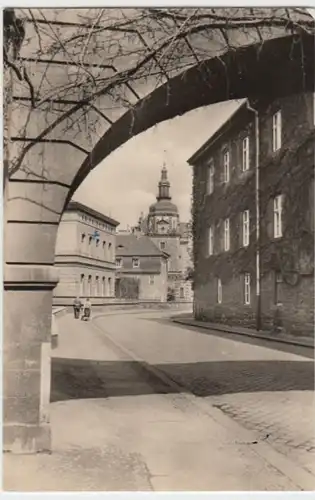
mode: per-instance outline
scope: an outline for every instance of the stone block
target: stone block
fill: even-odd
[[[20,397],[8,397],[4,399],[3,404],[3,419],[4,425],[7,424],[17,423],[21,425],[39,424],[40,418],[40,409],[39,395],[32,395],[34,396]]]
[[[10,338],[8,341],[4,343],[3,350],[3,364],[6,369],[26,370],[30,368],[35,369],[39,369],[41,360],[40,359],[41,345],[41,341],[36,342],[34,341],[29,343],[17,342],[10,342]]]
[[[10,182],[9,187],[8,200],[6,208],[7,219],[10,223],[12,221],[35,222],[46,222],[59,223],[60,216],[62,212],[68,191],[66,187],[54,184],[26,182]]]
[[[50,341],[51,326],[52,290],[26,290],[6,290],[4,296],[4,341],[5,349],[7,346],[6,342],[19,344],[18,352],[22,353],[29,352],[30,346],[45,341]]]
[[[3,430],[3,446],[4,452],[20,453],[22,454],[26,453],[47,452],[51,452],[51,433],[49,425],[42,424],[40,425],[28,425],[18,424],[8,425],[4,423]]]
[[[27,222],[20,222],[18,223],[8,223],[5,228],[4,251],[4,255],[6,263],[25,264],[31,263],[38,264],[54,264],[54,256],[55,244],[58,227],[57,223],[51,224],[34,224]]]
[[[15,397],[19,399],[30,398],[35,397],[39,400],[40,386],[40,382],[41,374],[40,370],[31,369],[24,371],[19,370],[5,369],[4,380],[4,392],[7,397]]]
[[[58,182],[70,186],[80,167],[86,157],[86,153],[81,151],[66,143],[36,143],[27,152],[20,167],[12,176],[13,179],[41,180],[45,181]],[[20,155],[26,143],[20,142],[13,142],[10,152],[14,158]]]

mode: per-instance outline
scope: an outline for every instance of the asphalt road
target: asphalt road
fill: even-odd
[[[121,315],[95,318],[94,323],[104,335],[128,349],[137,357],[141,358],[198,397],[202,398],[248,429],[256,432],[260,438],[268,441],[275,449],[315,474],[314,400],[314,363],[309,357],[301,355],[305,349],[296,347],[295,354],[284,345],[281,351],[279,346],[267,341],[259,341],[259,345],[251,339],[239,338],[239,336],[220,336],[217,331],[211,332],[172,323],[169,319],[170,312],[146,313],[141,314]]]
[[[51,409],[52,454],[23,456],[8,454],[4,457],[3,477],[5,490],[14,491],[304,491],[315,490],[313,413],[314,405],[313,391],[314,369],[312,361],[302,356],[219,336],[176,325],[168,319],[170,312],[154,311],[122,312],[93,318],[91,322],[75,321],[71,314],[59,319],[59,347],[52,352]]]

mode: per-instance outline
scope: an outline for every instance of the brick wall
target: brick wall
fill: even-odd
[[[251,284],[251,301],[250,305],[244,305],[244,277],[241,275],[226,281],[222,281],[222,303],[218,304],[218,292],[217,279],[213,279],[206,282],[200,286],[199,283],[194,291],[195,317],[199,320],[204,320],[219,323],[231,324],[232,325],[241,324],[244,326],[255,327],[255,309],[256,305],[255,298],[254,283]]]
[[[282,328],[289,332],[297,334],[313,334],[314,282],[314,126],[313,94],[309,93],[286,97],[270,102],[259,102],[254,105],[259,109],[260,141],[261,251],[261,307],[262,327],[269,329]],[[193,196],[193,224],[195,279],[194,302],[196,317],[220,322],[255,326],[256,303],[255,292],[256,259],[255,166],[255,140],[253,115],[243,107],[218,133],[215,141],[204,147],[202,152],[192,160],[194,167]],[[282,219],[283,225],[283,237],[275,239],[274,231],[273,197],[283,193],[284,203]],[[282,147],[276,152],[272,152],[272,116],[279,108],[282,114]],[[241,215],[244,210],[250,210],[250,242],[247,248],[242,247],[242,226]],[[250,170],[242,173],[242,138],[249,136]],[[212,158],[215,166],[215,187],[212,194],[207,194],[207,166]],[[244,305],[243,288],[244,272],[251,274],[251,306]],[[223,184],[223,153],[227,147],[230,152],[230,180],[228,184]],[[222,247],[224,218],[230,218],[230,250],[225,252]],[[282,280],[282,305],[275,303],[275,276],[280,273]],[[209,225],[214,229],[214,255],[209,255]],[[217,281],[219,277],[222,282],[223,299],[222,304],[217,304]]]

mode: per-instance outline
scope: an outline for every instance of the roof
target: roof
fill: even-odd
[[[137,257],[146,256],[162,256],[166,257],[169,255],[167,253],[160,250],[152,241],[149,237],[141,235],[142,236],[137,236],[134,234],[117,234],[116,239],[116,256],[133,256]]]
[[[248,101],[244,100],[230,116],[216,131],[186,162],[190,165],[195,165],[198,160],[200,160],[204,153],[206,153],[212,145],[214,145],[216,141],[220,139],[230,128],[233,124],[244,112],[249,113],[253,113],[248,110]]]
[[[149,211],[151,213],[161,213],[169,214],[167,213],[176,214],[178,213],[178,209],[176,205],[172,203],[169,199],[161,199],[156,202],[150,206]]]
[[[67,206],[66,205],[65,211],[81,211],[89,215],[99,219],[106,223],[111,225],[115,227],[117,227],[120,223],[114,219],[91,208],[79,202],[75,201],[70,201]]]

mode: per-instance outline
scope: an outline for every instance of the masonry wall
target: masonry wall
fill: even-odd
[[[54,304],[59,303],[77,296],[91,298],[92,303],[99,303],[115,296],[115,228],[104,221],[87,212],[70,210],[64,212],[58,229],[55,253],[55,265],[59,275],[59,281],[54,291]],[[94,231],[98,231],[98,237],[92,238]]]
[[[78,296],[82,298],[89,297],[93,299],[102,297],[103,298],[114,297],[115,270],[106,270],[90,266],[70,265],[60,264],[55,266],[58,270],[59,276],[59,281],[54,293],[55,298],[71,297],[73,298]],[[88,279],[91,275],[91,288],[89,285]],[[82,276],[86,277],[83,284],[82,282]]]
[[[261,251],[261,311],[262,329],[283,330],[298,335],[313,334],[314,282],[314,112],[312,94],[301,94],[276,100],[271,103],[258,103],[260,119],[260,139]],[[205,151],[194,167],[193,210],[194,252],[195,270],[194,305],[195,315],[199,319],[249,326],[256,325],[255,268],[256,239],[255,234],[255,148],[253,115],[242,110],[217,141]],[[282,219],[283,225],[283,234],[281,238],[274,238],[273,198],[281,193],[284,198]],[[282,113],[282,147],[276,153],[272,153],[272,114],[279,109]],[[250,138],[250,168],[248,172],[241,172],[241,152],[242,138],[248,134]],[[242,248],[242,228],[241,213],[245,210],[250,210],[250,242],[248,247]],[[230,150],[231,175],[229,184],[222,183],[223,164],[222,156],[226,147]],[[215,165],[215,189],[211,195],[207,194],[207,164],[212,157]],[[222,249],[223,237],[223,221],[226,217],[230,219],[230,250],[226,252]],[[244,273],[249,273],[251,278],[251,305],[244,305]],[[209,255],[208,228],[211,224],[214,229],[214,255]],[[220,277],[222,284],[222,304],[217,303],[217,284]],[[276,286],[276,276],[281,277],[282,283]],[[281,304],[277,298],[281,287]]]
[[[165,246],[162,250],[170,255],[169,262],[169,271],[174,272],[179,272],[181,268],[181,264],[179,256],[181,252],[180,247],[180,240],[179,236],[172,236],[168,234],[163,235],[159,235],[153,236],[151,235],[149,236],[153,243],[159,248],[161,248],[160,245],[161,242],[165,242]]]
[[[139,257],[140,268],[133,268],[132,263],[133,259],[132,256],[119,256],[122,260],[122,267],[118,269],[118,276],[125,276],[139,280],[139,300],[155,300],[165,302],[167,294],[167,260],[158,256],[145,256]]]

